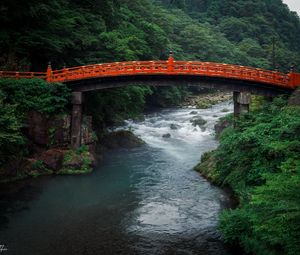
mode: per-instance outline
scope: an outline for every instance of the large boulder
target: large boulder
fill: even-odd
[[[224,130],[225,129],[230,126],[231,126],[231,122],[225,119],[221,119],[221,120],[217,122],[217,125],[216,123],[214,127],[216,135],[218,138],[220,135]]]
[[[100,143],[103,146],[108,149],[128,148],[133,148],[138,147],[146,143],[141,139],[137,137],[130,131],[121,130],[123,131],[119,131],[106,134],[101,140]]]
[[[27,176],[36,177],[43,175],[48,175],[53,174],[53,170],[49,169],[45,163],[42,160],[34,158],[26,158],[25,160],[24,158],[24,163],[23,170],[24,172]],[[55,171],[58,170],[57,168]]]
[[[64,160],[63,167],[69,169],[69,168],[74,169],[80,169],[83,163],[83,158],[79,155],[75,153],[70,154],[70,157],[68,157],[68,152],[66,155],[66,159]]]
[[[64,152],[63,150],[55,149],[51,149],[42,153],[40,157],[38,158],[44,163],[46,167],[52,170],[56,171],[62,168],[64,157]]]

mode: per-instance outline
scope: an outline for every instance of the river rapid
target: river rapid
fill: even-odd
[[[2,254],[31,255],[72,255],[95,254],[112,255],[116,254],[175,255],[217,255],[234,254],[227,251],[216,229],[219,214],[224,208],[229,207],[231,202],[228,195],[222,190],[213,186],[193,170],[203,153],[216,148],[218,144],[214,137],[213,127],[217,119],[229,113],[221,111],[226,108],[232,111],[232,103],[222,103],[209,109],[173,108],[146,114],[144,121],[137,122],[129,121],[124,128],[131,130],[147,143],[143,147],[127,150],[117,150],[106,152],[103,160],[92,174],[81,176],[63,176],[43,177],[2,186],[0,190],[0,244],[9,249]],[[203,128],[193,126],[190,120],[200,116],[207,121]],[[163,134],[170,134],[170,138],[163,138]],[[176,124],[176,129],[171,129],[171,124]]]

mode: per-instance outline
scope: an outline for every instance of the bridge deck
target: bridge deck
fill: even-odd
[[[121,62],[98,64],[75,67],[52,71],[50,66],[46,72],[18,72],[0,71],[0,77],[21,79],[19,78],[39,78],[47,80],[49,82],[68,82],[89,79],[105,77],[132,76],[141,75],[164,75],[168,76],[177,75],[198,76],[209,77],[215,77],[233,79],[245,81],[251,81],[271,85],[282,88],[290,89],[294,89],[300,85],[300,74],[290,72],[292,73],[287,74],[275,71],[271,71],[255,68],[228,64],[224,64],[208,62],[184,61],[176,61],[171,57],[166,61],[141,61]]]

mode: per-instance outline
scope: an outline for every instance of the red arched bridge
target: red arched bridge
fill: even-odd
[[[113,87],[117,87],[131,85],[157,85],[161,86],[168,85],[198,85],[203,87],[228,89],[235,91],[234,96],[235,114],[249,108],[249,95],[239,92],[252,92],[267,95],[272,95],[280,93],[289,93],[300,86],[300,74],[296,73],[292,71],[287,74],[276,71],[271,71],[255,68],[236,65],[207,62],[187,61],[175,61],[171,55],[167,61],[141,61],[121,62],[98,64],[68,68],[64,68],[60,70],[52,70],[51,66],[48,66],[47,72],[22,72],[0,71],[0,78],[13,78],[17,79],[26,78],[38,78],[46,80],[50,83],[61,82],[68,84],[73,92],[72,105],[73,103],[72,119],[71,142],[74,148],[79,147],[81,142],[82,92],[98,90]]]
[[[276,71],[272,71],[249,67],[236,65],[207,62],[187,61],[175,61],[173,57],[169,57],[168,61],[139,61],[121,62],[98,64],[53,70],[50,65],[46,72],[22,72],[0,71],[0,77],[4,78],[38,78],[46,80],[50,83],[57,82],[79,84],[92,79],[103,80],[106,78],[119,77],[156,76],[164,76],[166,77],[177,76],[211,78],[234,81],[265,85],[272,89],[293,90],[300,85],[300,74],[292,72],[287,74]],[[74,86],[73,90],[78,90]]]

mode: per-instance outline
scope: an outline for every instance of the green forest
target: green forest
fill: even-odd
[[[98,63],[118,61],[167,59],[170,51],[174,52],[175,59],[219,62],[236,64],[286,72],[293,68],[300,73],[300,17],[279,0],[79,0],[26,0],[1,0],[0,5],[0,70],[45,71],[50,61],[53,69]],[[203,162],[199,167],[201,172],[211,158],[215,161],[213,172],[209,173],[212,180],[219,185],[230,186],[238,198],[240,204],[238,208],[223,213],[220,222],[220,228],[226,242],[241,245],[248,254],[267,255],[293,255],[300,254],[300,231],[299,227],[300,217],[299,177],[300,173],[300,114],[299,107],[287,106],[287,98],[280,98],[271,103],[267,102],[239,120],[235,127],[227,129],[220,138],[220,147],[214,152],[203,157]],[[36,110],[48,115],[58,114],[70,111],[70,90],[64,85],[59,83],[49,87],[46,82],[39,80],[15,80],[0,79],[0,168],[7,163],[28,153],[28,140],[22,131],[26,125],[26,114],[31,110]],[[88,95],[86,112],[92,115],[94,128],[102,130],[125,119],[139,116],[147,104],[159,106],[178,105],[189,92],[187,88],[171,87],[156,88],[133,86]]]

